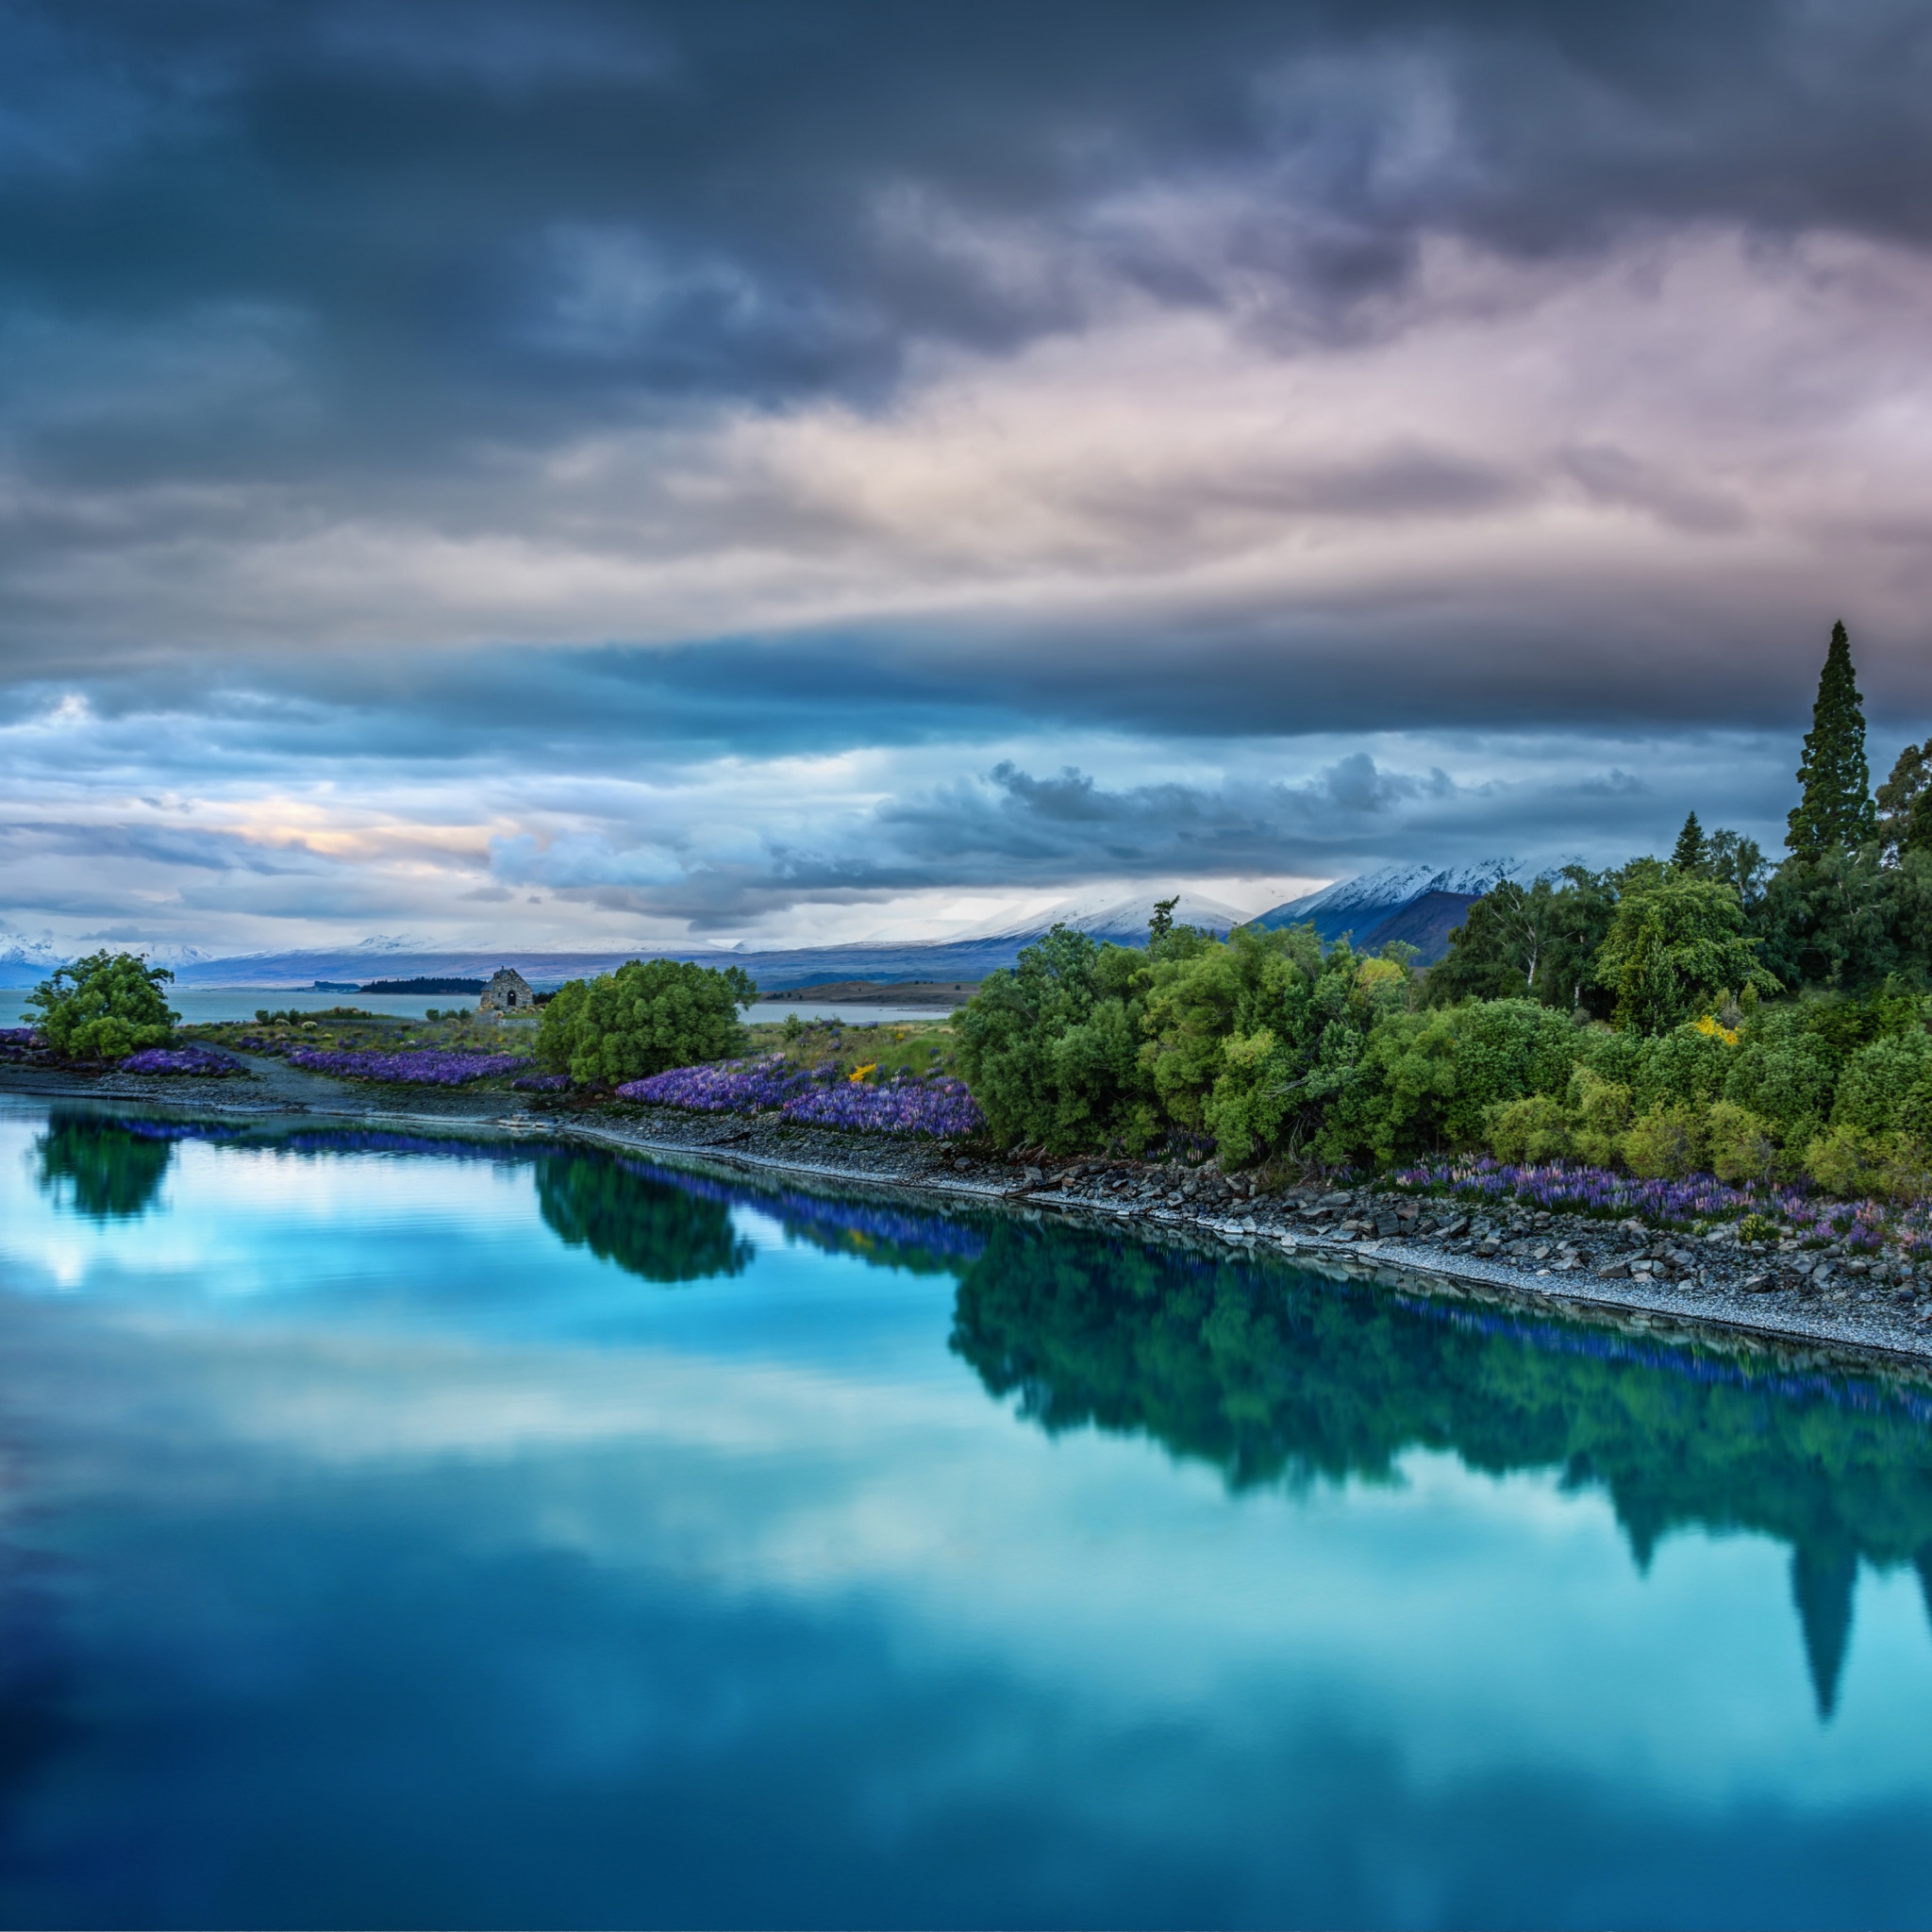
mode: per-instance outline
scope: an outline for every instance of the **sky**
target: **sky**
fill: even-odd
[[[1386,861],[1612,859],[1667,847],[1687,809],[1777,846],[1830,623],[1849,624],[1879,769],[1932,724],[1932,8],[1922,0],[1214,0],[927,7],[606,0],[0,0],[0,938],[260,951],[364,940],[586,948],[951,935],[1058,898],[1190,886],[1249,910]]]

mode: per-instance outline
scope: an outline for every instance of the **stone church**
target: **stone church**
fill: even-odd
[[[479,998],[478,1011],[485,1013],[523,1013],[536,1011],[536,995],[522,975],[513,969],[503,968],[497,971],[485,987]]]

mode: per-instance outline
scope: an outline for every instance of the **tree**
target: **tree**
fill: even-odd
[[[1085,933],[1058,924],[1034,945],[1022,950],[1013,968],[991,972],[955,1019],[958,1067],[1001,1143],[1033,1142],[1064,1153],[1117,1141],[1137,1153],[1156,1136],[1160,1124],[1149,1076],[1141,1062],[1145,991],[1154,959],[1185,953],[1200,941],[1183,929],[1140,950],[1101,944]]]
[[[674,1068],[723,1058],[744,1049],[745,1036],[737,1010],[756,999],[757,988],[742,968],[711,969],[685,961],[629,960],[613,974],[567,982],[544,1008],[535,1050],[541,1062],[586,1086],[610,1087]]]
[[[25,1004],[38,1032],[58,1053],[76,1058],[121,1058],[141,1049],[165,1044],[179,1015],[169,1009],[161,988],[175,976],[168,969],[149,965],[142,958],[102,951],[63,967],[37,987]]]
[[[1520,998],[1527,991],[1546,1005],[1563,1008],[1591,1007],[1594,1001],[1593,965],[1617,900],[1617,876],[1571,865],[1554,876],[1541,875],[1526,889],[1507,880],[1470,908],[1462,925],[1450,933],[1450,953],[1425,975],[1425,1000],[1435,1008],[1474,998]]]
[[[1757,963],[1757,941],[1744,936],[1741,904],[1733,889],[1717,881],[1681,874],[1650,862],[1642,874],[1633,866],[1597,959],[1597,979],[1615,992],[1617,1024],[1641,1034],[1656,1035],[1698,1017],[1720,993],[1754,986],[1766,992],[1777,991],[1777,982]]]
[[[1844,624],[1835,623],[1819,685],[1811,731],[1807,735],[1797,777],[1802,789],[1801,801],[1789,814],[1787,846],[1797,857],[1814,858],[1829,851],[1857,847],[1872,841],[1877,832],[1865,745],[1866,729]]]
[[[1708,836],[1704,870],[1710,876],[1732,886],[1748,912],[1762,897],[1766,863],[1760,846],[1752,839],[1722,827]]]
[[[1681,873],[1697,874],[1706,871],[1710,856],[1710,851],[1695,811],[1690,813],[1679,834],[1671,860],[1672,867]]]
[[[1149,945],[1157,945],[1171,937],[1174,929],[1174,911],[1178,903],[1178,895],[1156,903],[1149,924]]]
[[[1922,745],[1907,745],[1901,753],[1887,782],[1877,789],[1877,835],[1885,860],[1896,864],[1906,851],[1932,851],[1932,739]]]

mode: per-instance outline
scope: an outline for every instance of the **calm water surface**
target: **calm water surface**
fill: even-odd
[[[1246,1257],[1193,1259],[1063,1229],[721,1182],[586,1152],[198,1125],[8,1105],[0,1125],[0,1916],[29,1924],[1923,1924],[1932,1918],[1932,1405],[1887,1385],[1764,1372],[1586,1326],[1478,1315]]]

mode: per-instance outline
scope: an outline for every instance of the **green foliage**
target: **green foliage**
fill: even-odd
[[[1272,1155],[1381,1164],[1428,1152],[1487,1148],[1517,1161],[1572,1158],[1661,1177],[1707,1164],[1735,1182],[1813,1176],[1903,1193],[1932,1188],[1932,1086],[1925,1018],[1932,991],[1932,741],[1903,754],[1874,809],[1850,647],[1841,625],[1833,633],[1801,774],[1806,795],[1791,815],[1792,855],[1770,877],[1756,841],[1688,816],[1667,864],[1646,858],[1600,874],[1574,865],[1524,885],[1507,881],[1472,905],[1442,962],[1417,976],[1404,948],[1366,960],[1343,943],[1324,954],[1313,930],[1238,929],[1225,943],[1172,923],[1172,902],[1157,907],[1144,954],[1058,931],[988,983],[958,1021],[959,1066],[1000,1139],[1070,1153],[1107,1145],[1136,1153],[1171,1135],[1210,1140],[1230,1165]]]
[[[1923,988],[1932,980],[1932,852],[1913,846],[1901,851],[1895,863],[1887,863],[1876,841],[1860,848],[1827,852],[1814,858],[1791,858],[1777,871],[1754,916],[1754,926],[1763,936],[1765,963],[1787,988],[1820,987],[1857,993],[1893,976]]]
[[[1710,1168],[1719,1178],[1734,1185],[1767,1182],[1775,1176],[1779,1159],[1779,1148],[1770,1123],[1731,1101],[1720,1101],[1710,1108],[1704,1123]]]
[[[1598,982],[1615,992],[1617,1024],[1643,1034],[1658,1034],[1706,1012],[1721,993],[1751,985],[1775,991],[1775,983],[1757,962],[1755,941],[1744,935],[1741,905],[1735,891],[1719,881],[1656,869],[1628,879],[1597,958]]]
[[[1038,1144],[1059,1152],[1116,1143],[1133,1152],[1145,1148],[1163,1126],[1149,1073],[1141,1061],[1146,992],[1153,960],[1204,944],[1195,935],[1171,936],[1141,952],[1099,944],[1086,934],[1058,925],[1038,943],[1022,951],[1013,969],[992,972],[956,1019],[957,1060],[996,1139],[1004,1144]]]
[[[1906,745],[1896,761],[1890,778],[1878,788],[1875,799],[1877,838],[1882,856],[1894,863],[1907,852],[1932,852],[1932,739],[1922,745]]]
[[[1209,942],[1181,957],[1160,957],[1154,964],[1142,1027],[1150,1039],[1141,1055],[1161,1108],[1185,1129],[1214,1135],[1227,1161],[1238,1164],[1276,1144],[1348,1079],[1365,1029],[1382,1013],[1406,1008],[1412,975],[1402,959],[1360,959],[1343,943],[1324,956],[1311,927],[1236,929],[1224,944]]]
[[[1877,1039],[1857,1050],[1847,1060],[1838,1085],[1831,1119],[1834,1127],[1847,1127],[1873,1139],[1900,1131],[1932,1144],[1932,1037],[1921,1026],[1910,1032]]]
[[[1017,1397],[1019,1415],[1049,1434],[1091,1429],[1147,1441],[1217,1473],[1230,1490],[1391,1479],[1412,1449],[1451,1450],[1474,1471],[1561,1471],[1569,1482],[1600,1486],[1641,1564],[1673,1530],[1751,1531],[1790,1544],[1817,1699],[1829,1706],[1851,1614],[1850,1578],[1860,1559],[1886,1567],[1919,1562],[1932,1542],[1932,1442],[1913,1409],[1873,1382],[1820,1397],[1771,1368],[1759,1375],[1731,1357],[1688,1349],[1657,1355],[1589,1345],[1595,1332],[1580,1324],[1505,1324],[1442,1325],[1385,1294],[1337,1292],[1335,1284],[1230,1260],[1205,1264],[1058,1230],[1001,1222],[958,1291],[951,1345],[996,1397]]]
[[[102,951],[62,967],[36,989],[24,1005],[40,1033],[56,1051],[75,1058],[114,1059],[148,1047],[165,1044],[179,1016],[169,1008],[161,988],[175,977],[172,972],[133,956]]]
[[[1709,860],[1709,847],[1694,809],[1689,815],[1679,834],[1670,863],[1674,870],[1689,874],[1704,873]]]
[[[1866,727],[1844,625],[1835,623],[1814,705],[1813,726],[1806,738],[1797,779],[1803,795],[1789,815],[1787,845],[1796,857],[1814,859],[1831,852],[1861,846],[1874,840],[1877,830],[1865,746]]]
[[[1567,1018],[1526,999],[1473,1003],[1454,1008],[1388,1015],[1370,1030],[1354,1078],[1339,1090],[1315,1145],[1325,1159],[1387,1161],[1430,1150],[1481,1145],[1491,1111],[1533,1093],[1559,1093],[1568,1082],[1580,1037]]]
[[[544,1157],[536,1167],[538,1203],[543,1221],[567,1245],[581,1246],[645,1280],[669,1284],[741,1274],[755,1254],[753,1244],[736,1233],[727,1206],[637,1172],[611,1156],[575,1153]]]
[[[682,961],[629,961],[611,974],[567,982],[543,1008],[534,1052],[541,1063],[585,1086],[608,1087],[676,1067],[726,1058],[743,1050],[745,1036],[738,1018],[739,1008],[756,999],[756,987],[741,968],[714,969]]]
[[[1706,1130],[1702,1111],[1692,1104],[1657,1101],[1630,1125],[1623,1137],[1622,1151],[1625,1166],[1640,1178],[1682,1179],[1699,1169],[1704,1163]]]
[[[125,1124],[89,1113],[55,1111],[35,1147],[38,1186],[58,1203],[70,1204],[75,1212],[98,1223],[137,1218],[152,1204],[169,1169],[174,1151],[172,1141],[132,1132]]]
[[[1425,998],[1433,1006],[1458,1005],[1470,999],[1512,998],[1529,994],[1553,1007],[1595,1010],[1593,963],[1617,902],[1615,875],[1592,874],[1579,866],[1569,866],[1554,876],[1541,875],[1527,889],[1507,880],[1470,908],[1462,925],[1451,932],[1448,955],[1427,973]]]
[[[1727,829],[1721,828],[1710,835],[1702,870],[1707,875],[1733,888],[1747,912],[1761,899],[1766,863],[1760,848],[1755,841]]]

